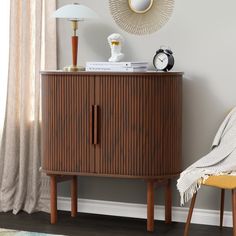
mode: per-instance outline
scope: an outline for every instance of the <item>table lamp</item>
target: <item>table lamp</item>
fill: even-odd
[[[84,70],[84,68],[82,67],[77,66],[77,62],[78,44],[78,35],[77,37],[78,23],[79,21],[83,21],[91,19],[98,18],[97,14],[94,11],[87,7],[83,5],[76,3],[72,4],[66,5],[56,10],[53,15],[56,18],[65,18],[72,22],[71,23],[73,31],[72,40],[72,66],[66,67],[63,69],[66,71],[74,72]]]

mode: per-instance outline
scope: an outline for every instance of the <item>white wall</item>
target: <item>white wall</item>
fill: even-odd
[[[176,58],[175,70],[185,72],[183,88],[183,167],[187,166],[208,152],[214,135],[226,113],[236,104],[236,78],[235,74],[236,60],[236,0],[223,1],[207,0],[176,0],[173,16],[167,24],[158,32],[147,36],[135,36],[122,31],[114,22],[110,14],[107,0],[75,0],[58,0],[58,7],[73,2],[79,2],[88,6],[96,11],[101,17],[99,22],[82,23],[79,31],[80,37],[79,60],[81,65],[87,61],[106,60],[110,54],[109,47],[106,41],[108,35],[115,32],[121,33],[126,40],[124,51],[126,55],[126,60],[148,60],[152,69],[152,58],[156,50],[162,45],[167,45],[171,47]],[[145,202],[145,185],[136,181],[113,180],[109,179],[81,178],[80,189],[81,196],[87,198],[137,202]],[[70,27],[67,21],[60,20],[58,26],[59,53],[58,64],[60,68],[71,63],[70,46]],[[200,193],[197,203],[197,207],[203,208],[218,209],[217,201],[220,196],[215,197],[216,191],[209,189]],[[62,195],[67,195],[68,186],[64,185],[61,191]],[[175,205],[178,205],[179,198],[175,189]],[[158,199],[162,202],[163,198],[162,194]]]

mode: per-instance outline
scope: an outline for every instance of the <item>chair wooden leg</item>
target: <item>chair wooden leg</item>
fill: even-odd
[[[232,208],[233,222],[233,236],[236,236],[236,191],[234,188],[232,191]]]
[[[190,222],[191,222],[192,215],[196,199],[197,194],[196,192],[193,196],[193,198],[192,198],[190,206],[188,215],[184,231],[184,236],[188,236]]]
[[[221,199],[220,214],[220,227],[222,230],[223,224],[224,210],[224,205],[225,193],[225,189],[221,189]]]
[[[76,217],[77,213],[77,176],[73,176],[71,184],[71,215],[72,217]]]

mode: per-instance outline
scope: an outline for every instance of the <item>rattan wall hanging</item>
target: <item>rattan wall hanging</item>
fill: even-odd
[[[172,14],[174,6],[174,0],[109,0],[109,5],[111,13],[114,19],[118,26],[127,32],[138,35],[142,35],[149,34],[153,33],[157,31],[168,22]]]

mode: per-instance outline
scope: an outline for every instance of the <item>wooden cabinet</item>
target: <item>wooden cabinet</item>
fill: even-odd
[[[42,72],[42,152],[43,156],[42,165],[44,171],[51,176],[52,200],[52,210],[51,219],[52,223],[56,223],[56,182],[62,180],[61,176],[71,176],[72,180],[73,216],[77,208],[76,201],[77,197],[76,180],[76,175],[102,176],[147,179],[148,218],[148,230],[153,231],[153,212],[154,208],[153,195],[154,183],[164,181],[166,185],[166,221],[171,222],[171,203],[170,180],[179,174],[181,166],[181,117],[182,73],[171,72],[165,73],[150,72],[146,73],[92,73],[84,72],[76,73],[54,72]]]

